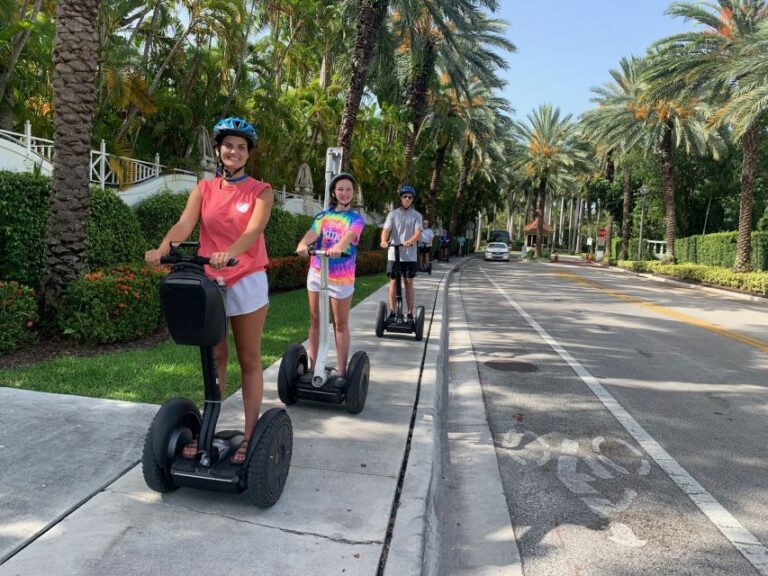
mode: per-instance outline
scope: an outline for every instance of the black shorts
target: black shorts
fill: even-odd
[[[399,262],[400,266],[401,276],[405,278],[414,278],[417,274],[417,262]],[[395,262],[389,259],[387,266],[386,273],[388,277],[392,278],[392,269],[395,263]]]
[[[430,253],[431,249],[431,246],[429,245],[419,245],[418,250],[419,253]]]

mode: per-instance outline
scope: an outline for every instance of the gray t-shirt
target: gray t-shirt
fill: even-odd
[[[401,244],[405,241],[414,236],[416,230],[422,230],[422,215],[413,208],[406,210],[401,207],[399,207],[389,212],[383,228],[390,230],[390,242],[397,244]],[[415,244],[407,248],[405,247],[400,247],[400,260],[404,262],[417,262],[417,246]],[[394,252],[394,248],[390,247],[388,251],[388,260],[394,261],[395,257]]]

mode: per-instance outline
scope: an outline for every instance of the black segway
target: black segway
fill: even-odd
[[[377,316],[375,332],[377,337],[383,337],[385,332],[408,334],[415,333],[415,341],[421,341],[423,337],[424,320],[425,310],[423,306],[416,306],[414,318],[411,322],[404,316],[402,304],[403,297],[402,292],[402,278],[399,249],[403,244],[390,244],[394,249],[395,259],[392,268],[392,273],[393,277],[396,281],[396,308],[394,316],[388,316],[388,307],[386,302],[380,302],[377,311]]]
[[[273,408],[265,412],[254,426],[250,437],[246,458],[242,464],[233,464],[230,459],[244,439],[244,433],[234,430],[214,431],[222,403],[213,348],[226,337],[227,329],[224,296],[220,287],[205,274],[203,267],[210,259],[196,255],[198,243],[172,244],[170,254],[161,259],[162,263],[173,265],[160,290],[161,306],[172,338],[178,344],[200,347],[204,387],[204,407],[202,418],[198,408],[192,400],[182,397],[171,398],[163,405],[154,418],[147,433],[142,456],[142,469],[146,484],[155,491],[168,493],[182,486],[236,494],[247,490],[251,501],[258,507],[265,508],[274,505],[281,496],[289,471],[292,452],[292,425],[286,410]],[[197,452],[193,459],[184,457],[183,447],[192,442],[197,438]],[[179,251],[182,246],[194,249],[195,255],[185,255]],[[231,260],[228,265],[234,265],[237,261]]]
[[[310,254],[319,256],[321,264],[321,279],[319,297],[320,330],[318,352],[313,372],[308,371],[308,356],[305,348],[300,344],[292,344],[282,358],[278,374],[278,395],[284,404],[291,405],[301,399],[340,404],[345,402],[347,410],[353,414],[360,413],[364,408],[368,390],[370,367],[368,355],[363,351],[355,352],[349,360],[345,377],[341,378],[332,367],[327,367],[326,363],[329,346],[329,319],[328,256],[326,252],[310,246],[308,250]]]
[[[427,246],[419,246],[419,251],[424,249],[427,256],[428,263],[427,266],[421,266],[421,258],[418,259],[419,264],[417,268],[418,272],[425,272],[431,275],[432,271],[432,262],[431,245]]]

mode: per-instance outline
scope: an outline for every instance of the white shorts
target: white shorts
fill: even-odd
[[[268,283],[266,271],[258,271],[243,277],[232,286],[227,286],[226,291],[226,313],[227,317],[243,315],[256,311],[269,304],[268,291]]]
[[[344,300],[352,296],[354,292],[354,285],[336,285],[329,282],[328,287],[330,297],[339,300]],[[307,277],[307,290],[311,292],[319,292],[321,280],[320,275],[311,267]]]

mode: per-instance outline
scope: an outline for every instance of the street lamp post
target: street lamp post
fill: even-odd
[[[639,233],[638,254],[637,261],[641,260],[642,250],[643,231],[644,217],[644,213],[646,197],[648,193],[647,187],[643,184],[640,188],[638,192],[641,197],[641,217]]]

